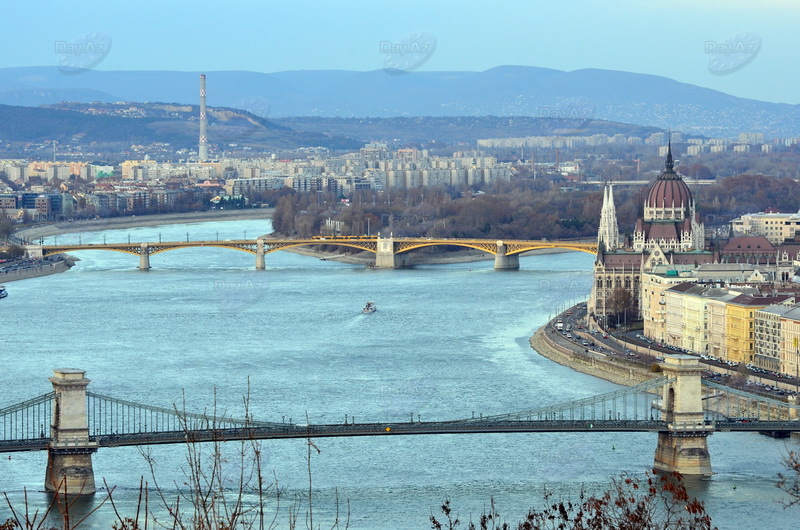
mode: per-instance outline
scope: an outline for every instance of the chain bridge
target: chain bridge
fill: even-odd
[[[715,432],[742,431],[800,432],[799,407],[794,401],[784,402],[701,380],[702,368],[696,358],[686,355],[671,355],[662,364],[662,376],[638,385],[566,403],[511,413],[434,421],[383,422],[323,424],[304,424],[262,421],[250,417],[234,418],[226,414],[191,413],[178,409],[137,403],[88,391],[89,382],[83,370],[61,369],[54,371],[52,392],[0,409],[0,452],[48,451],[45,488],[50,491],[93,493],[95,489],[91,455],[100,448],[121,446],[299,438],[492,433],[583,432],[649,432],[657,434],[654,469],[693,475],[706,475],[712,473],[706,437]]]
[[[74,251],[93,250],[108,250],[139,256],[139,270],[150,270],[150,255],[177,249],[207,247],[223,248],[247,252],[256,256],[256,269],[266,269],[265,255],[272,252],[299,247],[326,245],[359,249],[376,255],[375,266],[379,268],[395,268],[413,265],[411,252],[422,248],[440,246],[452,246],[479,250],[495,256],[495,269],[519,269],[519,254],[529,251],[541,249],[559,249],[597,254],[597,242],[548,240],[504,240],[443,238],[388,238],[365,236],[348,236],[326,237],[317,236],[310,238],[277,239],[264,237],[255,239],[229,240],[115,243],[92,244],[28,245],[26,249],[28,257],[39,259],[47,256]]]

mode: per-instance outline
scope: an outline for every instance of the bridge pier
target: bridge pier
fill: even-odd
[[[25,255],[26,259],[43,259],[43,249],[42,245],[25,245]]]
[[[150,268],[149,252],[149,248],[146,243],[142,243],[141,246],[140,257],[139,270],[149,270]]]
[[[495,255],[494,270],[519,270],[519,254],[508,255],[507,253],[508,247],[501,241],[497,241],[497,252]]]
[[[665,361],[661,365],[665,376],[675,380],[664,386],[662,400],[662,419],[668,423],[668,430],[659,432],[654,462],[654,470],[665,472],[676,472],[686,475],[712,475],[711,465],[707,442],[708,435],[712,432],[712,428],[705,423],[702,400],[702,383],[701,378],[702,368],[696,357],[685,355],[665,355]]]
[[[407,267],[411,265],[409,253],[396,254],[394,247],[394,241],[393,237],[383,238],[378,237],[377,246],[376,260],[375,264],[376,268],[386,268],[390,269]]]
[[[85,376],[85,371],[73,369],[56,369],[51,379],[55,394],[53,402],[51,432],[51,442],[48,447],[48,460],[45,479],[45,491],[63,494],[76,495],[87,495],[94,494],[96,489],[93,471],[91,454],[97,450],[97,442],[89,442],[86,388],[90,381]]]
[[[264,244],[263,240],[258,239],[257,242],[256,265],[255,266],[256,270],[266,270],[265,259]]]

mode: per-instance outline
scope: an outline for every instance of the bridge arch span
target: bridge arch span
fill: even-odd
[[[396,252],[397,254],[404,253],[423,248],[439,246],[451,246],[465,248],[470,248],[493,254],[497,254],[497,249],[487,245],[482,245],[477,243],[463,242],[458,242],[456,241],[450,242],[432,241],[430,242],[422,242],[418,243],[401,245],[399,249]]]
[[[70,252],[90,250],[105,250],[129,254],[138,256],[140,253],[139,251],[131,248],[110,248],[102,246],[88,245],[73,245],[66,248],[43,248],[42,253],[43,257],[53,256],[59,254]]]
[[[221,243],[208,243],[192,245],[190,244],[186,244],[179,246],[165,246],[162,248],[158,248],[160,246],[150,247],[149,254],[152,255],[169,251],[191,248],[200,248],[209,247],[227,249],[235,250],[255,254],[258,252],[255,248],[249,248],[246,246],[240,246],[219,242]]]
[[[535,245],[527,246],[507,251],[506,255],[511,255],[520,254],[531,250],[550,249],[554,249],[587,253],[593,255],[597,254],[597,248],[573,246],[566,244],[539,244]]]
[[[505,255],[517,255],[529,251],[543,249],[556,249],[570,251],[584,252],[595,256],[597,252],[596,246],[586,245],[571,245],[568,243],[545,243],[523,244],[511,242],[503,242],[507,249]],[[421,242],[409,243],[400,245],[396,253],[400,253],[409,252],[421,248],[437,246],[450,246],[466,248],[471,248],[495,255],[498,254],[497,243],[486,243],[466,241],[431,241],[429,242]]]
[[[270,245],[269,240],[265,240],[264,252],[267,253],[298,247],[309,247],[325,245],[347,247],[369,252],[377,253],[377,248],[373,245],[364,244],[364,242],[360,243],[356,241],[351,242],[343,241],[321,241],[317,240],[310,242],[306,241],[294,243],[283,243],[274,245]]]

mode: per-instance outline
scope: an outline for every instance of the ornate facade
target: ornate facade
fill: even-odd
[[[594,268],[594,282],[588,305],[588,311],[601,321],[625,308],[632,318],[641,318],[643,305],[641,284],[643,275],[662,265],[679,265],[693,267],[714,261],[713,253],[705,250],[704,229],[688,186],[675,171],[670,144],[664,170],[651,186],[643,208],[643,216],[637,220],[629,247],[624,245],[624,238],[619,234],[611,185],[606,187],[598,235],[599,248]]]

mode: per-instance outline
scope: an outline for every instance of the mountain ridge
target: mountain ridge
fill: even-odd
[[[321,116],[327,117],[478,116],[516,116],[596,119],[678,130],[691,134],[730,137],[742,132],[762,132],[769,137],[800,136],[800,105],[766,102],[738,97],[656,75],[590,68],[569,71],[516,65],[501,65],[481,72],[457,71],[406,72],[331,70],[294,70],[266,73],[239,70],[206,72],[209,106],[239,108],[263,117]],[[136,101],[193,104],[198,101],[198,71],[112,71],[92,70],[76,75],[65,75],[55,67],[16,67],[0,69],[0,104],[35,106],[63,101],[92,102]]]

